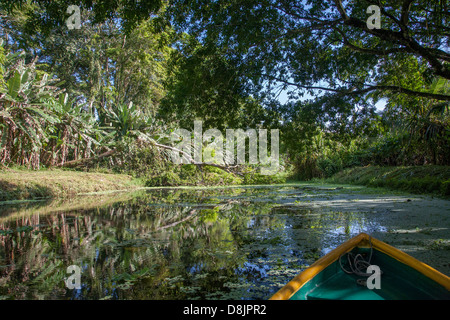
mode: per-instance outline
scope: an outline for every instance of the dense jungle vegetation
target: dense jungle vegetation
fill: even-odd
[[[450,195],[450,92],[449,11],[448,2],[443,0],[421,1],[317,1],[266,0],[223,1],[172,0],[168,1],[84,0],[64,1],[23,0],[0,2],[0,160],[2,171],[18,168],[33,170],[57,168],[108,173],[125,173],[140,179],[147,186],[200,184],[271,183],[294,179],[328,178],[356,167],[411,167],[432,168],[427,174],[414,176],[414,169],[392,177],[395,182],[409,186],[422,182],[425,188]],[[170,159],[171,133],[178,128],[193,129],[194,120],[203,120],[203,130],[216,128],[224,132],[228,128],[280,129],[280,173],[272,176],[259,175],[256,165],[219,167],[200,164],[175,165]],[[380,28],[369,29],[367,7],[372,4],[380,6]],[[67,10],[70,4],[80,9],[80,28],[69,28],[74,13]],[[383,183],[368,179],[366,183],[396,187],[394,183]]]

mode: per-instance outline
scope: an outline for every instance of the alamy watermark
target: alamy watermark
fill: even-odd
[[[374,29],[381,29],[381,11],[379,6],[375,5],[371,5],[367,8],[366,13],[371,14],[367,20],[366,22],[367,28],[371,30]]]
[[[182,152],[172,151],[171,155],[173,162],[177,164],[192,163],[191,159],[196,163],[214,163],[219,165],[250,164],[261,164],[261,174],[266,175],[272,175],[277,173],[279,168],[279,129],[270,129],[271,140],[270,141],[270,155],[268,149],[267,129],[248,129],[245,131],[242,129],[226,129],[225,142],[221,131],[217,129],[209,129],[202,133],[202,121],[194,121],[194,128],[193,133],[185,129],[178,129],[173,132],[171,136],[172,142],[178,142],[176,148]],[[248,162],[246,162],[246,140],[248,137]],[[205,147],[202,144],[207,143]]]
[[[375,265],[371,265],[367,268],[366,273],[371,274],[368,278],[366,282],[366,285],[368,289],[381,289],[381,271],[379,266]]]
[[[79,6],[75,5],[71,5],[67,8],[66,12],[67,14],[71,14],[71,15],[66,21],[66,26],[67,26],[69,30],[78,29],[82,28],[81,27],[81,19],[80,10]]]
[[[81,269],[79,266],[75,265],[71,265],[66,269],[66,273],[70,273],[71,275],[66,279],[65,280],[66,287],[69,289],[81,289]]]

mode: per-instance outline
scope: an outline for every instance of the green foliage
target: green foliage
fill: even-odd
[[[283,172],[278,172],[272,175],[264,175],[260,173],[260,167],[253,168],[250,166],[245,168],[243,173],[244,175],[243,180],[243,184],[248,185],[272,184],[280,184],[286,182],[286,174]]]
[[[214,109],[217,98],[207,92],[217,93],[219,89],[211,90],[210,84],[221,77],[207,77],[218,69],[237,88],[242,88],[242,93],[249,93],[262,105],[271,121],[262,120],[265,125],[277,123],[282,129],[283,150],[294,167],[296,178],[328,177],[345,168],[360,165],[392,165],[449,164],[450,155],[449,140],[449,115],[448,111],[450,70],[448,53],[440,50],[448,46],[445,27],[448,23],[444,1],[438,0],[419,5],[391,1],[381,2],[382,30],[368,31],[366,25],[368,4],[360,1],[346,3],[342,8],[337,1],[311,1],[308,6],[298,5],[297,1],[265,1],[225,2],[186,0],[174,0],[168,12],[176,29],[190,34],[185,42],[180,42],[180,50],[186,57],[184,66],[191,72],[181,74],[188,80],[192,73],[200,92],[191,91],[178,110],[187,110],[187,116],[197,115],[210,119],[209,111]],[[373,105],[382,99],[387,102],[384,115],[377,114]],[[276,102],[276,94],[284,90],[290,100],[283,105]],[[224,113],[230,110],[237,112],[240,108],[227,106],[226,111],[220,110],[222,122],[231,118]],[[205,75],[209,83],[204,83],[197,75]],[[300,101],[306,95],[315,99]],[[425,10],[431,15],[427,18],[422,14]],[[399,39],[403,34],[409,34],[406,38]],[[184,83],[180,88],[189,88]],[[421,32],[427,27],[428,33]],[[226,83],[219,88],[227,88]]]
[[[428,164],[449,165],[450,153],[450,114],[446,108],[439,104],[422,104],[421,112],[409,113],[400,112],[394,113],[388,108],[380,115],[370,116],[362,123],[344,130],[336,129],[329,125],[321,124],[313,125],[308,117],[298,118],[292,117],[283,132],[286,151],[290,154],[290,160],[294,167],[294,174],[297,179],[306,180],[316,177],[329,177],[343,169],[355,166],[377,165],[381,166],[424,165]],[[305,106],[300,110],[299,115],[311,115],[312,111]]]
[[[162,93],[162,78],[166,71],[163,66],[168,49],[166,35],[156,35],[156,23],[152,20],[148,20],[138,28],[126,36],[111,21],[98,27],[85,25],[78,33],[57,32],[47,37],[37,33],[36,38],[42,40],[39,45],[27,38],[22,38],[25,45],[34,50],[40,46],[43,60],[52,62],[39,65],[37,57],[26,65],[27,54],[20,52],[8,54],[0,65],[5,82],[0,89],[0,125],[2,129],[0,150],[2,163],[26,165],[37,170],[41,164],[47,166],[62,165],[66,162],[89,158],[111,149],[124,138],[129,137],[136,139],[156,131],[154,115]],[[13,38],[25,37],[24,26],[12,19]],[[66,82],[59,82],[57,87],[55,77],[41,71],[43,69],[62,77]],[[54,50],[60,42],[68,43],[69,50]],[[132,98],[143,104],[139,106],[131,101]],[[15,42],[7,46],[14,49]],[[90,17],[91,12],[85,12],[86,17]],[[17,18],[20,14],[15,12],[13,16]],[[24,20],[30,19],[27,12]],[[69,93],[61,94],[65,90]]]
[[[173,22],[180,30],[187,31],[208,47],[218,48],[237,61],[239,73],[253,84],[255,91],[263,89],[269,97],[273,89],[280,87],[287,89],[294,99],[306,93],[321,97],[324,91],[331,92],[334,96],[347,95],[356,104],[366,99],[399,96],[426,96],[448,101],[450,97],[434,95],[427,86],[430,75],[449,79],[448,53],[440,50],[448,45],[445,28],[448,23],[445,1],[435,0],[419,5],[411,5],[393,0],[377,4],[381,7],[382,30],[368,31],[366,24],[368,3],[361,1],[348,2],[344,6],[340,2],[315,0],[306,5],[298,5],[297,1],[246,1],[224,2],[189,0],[173,0],[169,10]],[[430,16],[423,15],[425,10]],[[425,27],[429,32],[422,32]]]
[[[202,221],[202,222],[207,223],[214,223],[218,219],[219,211],[219,207],[215,207],[212,209],[202,209],[199,214]]]
[[[65,24],[52,26],[52,32],[47,34],[39,29],[27,30],[26,24],[33,19],[34,15],[52,15],[42,5],[29,8],[22,8],[21,11],[15,10],[7,15],[7,19],[0,21],[1,26],[9,32],[5,35],[9,40],[6,45],[7,49],[14,52],[20,49],[25,49],[28,61],[38,55],[39,69],[61,80],[59,87],[69,94],[69,98],[85,103],[90,112],[97,114],[101,125],[104,125],[105,110],[115,105],[127,105],[131,102],[153,116],[156,114],[160,101],[165,93],[163,82],[168,72],[167,61],[170,54],[173,50],[170,46],[172,30],[168,27],[162,26],[156,17],[146,19],[126,34],[117,20],[105,19],[95,22],[96,9],[90,10],[82,10],[82,18],[85,22],[80,29],[68,30]],[[63,4],[55,3],[56,8]]]
[[[113,158],[106,159],[97,164],[97,170],[100,168],[108,168],[114,172],[128,174],[140,179],[145,186],[165,186],[196,185],[213,185],[236,184],[241,184],[242,180],[236,177],[234,174],[226,172],[218,168],[207,166],[200,167],[192,164],[175,165],[171,160],[170,155],[161,149],[154,146],[146,141],[132,137],[126,137],[116,144],[118,152]]]
[[[450,170],[448,166],[422,166],[398,167],[366,166],[368,167],[357,167],[346,169],[326,180],[333,183],[355,184],[364,185],[372,187],[383,187],[415,193],[422,194],[427,193],[445,196],[449,196],[449,186]]]
[[[23,53],[7,54],[5,61],[4,85],[0,87],[0,126],[2,130],[0,150],[0,162],[10,164],[26,165],[37,170],[41,164],[50,166],[71,160],[90,157],[95,148],[99,144],[98,139],[103,133],[99,131],[94,117],[85,111],[84,106],[68,99],[67,94],[62,94],[58,87],[54,86],[56,80],[50,79],[46,73],[41,75],[37,72],[36,59],[25,65]]]
[[[29,10],[30,17],[26,24],[26,30],[31,33],[37,29],[41,32],[48,35],[56,27],[65,25],[65,22],[69,15],[66,11],[69,5],[79,5],[81,11],[92,11],[93,15],[93,22],[100,23],[111,18],[120,18],[124,30],[128,32],[138,25],[141,21],[146,19],[152,14],[156,13],[163,5],[162,1],[158,0],[151,0],[139,2],[123,0],[93,1],[89,0],[77,0],[73,1],[69,4],[65,1],[59,0],[52,1],[40,0],[27,1],[23,0],[17,1],[5,1],[0,7],[10,13],[16,10]],[[40,14],[41,10],[45,12],[45,16]]]
[[[175,121],[185,128],[191,128],[195,119],[202,119],[206,128],[215,128],[222,130],[229,128],[238,128],[255,127],[263,121],[267,124],[269,121],[267,112],[261,105],[260,101],[250,97],[247,84],[242,80],[239,71],[236,67],[238,63],[232,58],[227,56],[225,52],[213,47],[204,46],[189,35],[181,34],[176,44],[180,47],[178,51],[172,52],[168,67],[169,73],[165,83],[167,94],[162,101],[160,113],[167,121]]]
[[[5,82],[0,88],[0,127],[2,131],[0,149],[0,162],[5,163],[13,162],[24,165],[27,164],[34,168],[39,168],[40,159],[40,151],[42,144],[48,141],[48,136],[46,128],[46,124],[52,124],[57,121],[40,103],[43,98],[47,98],[55,94],[55,89],[49,86],[49,81],[46,74],[40,79],[36,76],[35,69],[35,60],[26,65],[20,52],[16,54],[7,54],[5,61],[5,65],[1,65],[5,70],[4,76]]]
[[[296,1],[265,1],[223,2],[188,0],[174,0],[165,5],[158,1],[132,3],[128,1],[108,1],[104,4],[76,0],[73,4],[81,7],[82,29],[68,30],[65,24],[67,3],[59,1],[19,1],[0,5],[0,35],[5,38],[4,48],[0,46],[0,160],[3,165],[17,164],[32,167],[62,165],[66,162],[92,158],[113,150],[114,156],[84,165],[84,169],[95,168],[127,173],[145,180],[148,185],[219,184],[242,182],[247,184],[280,182],[284,179],[281,175],[262,176],[249,165],[242,178],[209,166],[173,165],[165,152],[154,147],[154,143],[172,128],[191,128],[195,119],[202,119],[205,129],[250,128],[279,128],[281,132],[281,147],[286,166],[294,168],[294,178],[330,177],[345,168],[370,165],[394,166],[403,165],[450,165],[450,142],[448,98],[450,85],[447,53],[441,50],[446,45],[444,28],[448,18],[442,1],[435,0],[425,4],[406,7],[394,1],[381,2],[383,20],[382,31],[367,31],[365,25],[367,4],[358,2],[347,3],[342,11],[334,1],[311,1],[310,6],[299,6]],[[385,98],[386,106],[384,113],[377,112],[374,103]],[[277,101],[277,95],[284,91],[289,101],[283,104]]]
[[[106,109],[105,114],[105,122],[114,128],[115,139],[119,140],[125,137],[132,132],[136,130],[145,130],[150,120],[149,118],[142,114],[141,110],[130,102],[128,105],[124,104],[115,104],[111,107]]]
[[[450,180],[446,180],[441,183],[441,187],[440,190],[441,194],[442,194],[446,196],[450,196]]]

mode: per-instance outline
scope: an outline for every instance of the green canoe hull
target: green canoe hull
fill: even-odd
[[[378,240],[370,238],[367,234],[362,234],[354,238],[350,242],[334,250],[294,279],[270,299],[295,300],[403,300],[450,300],[450,279],[427,265],[396,249]],[[371,252],[370,264],[378,266],[381,271],[379,279],[379,288],[370,288],[363,280],[374,283],[374,279],[345,272],[344,269],[348,271],[345,257],[349,252],[355,255],[360,254],[368,258]]]
[[[367,279],[364,277],[345,273],[341,268],[339,261],[335,261],[329,266],[308,282],[289,299],[292,300],[313,300],[317,299],[338,300],[407,300],[450,299],[449,291],[445,288],[416,270],[375,249],[372,252],[371,263],[380,267],[382,273],[379,281],[380,285],[380,289],[373,288],[369,289],[366,285],[358,283],[358,279]],[[355,254],[359,253],[368,254],[370,249],[364,248],[356,248],[351,251]]]

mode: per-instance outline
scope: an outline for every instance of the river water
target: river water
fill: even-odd
[[[388,240],[438,268],[444,273],[448,271],[449,253],[449,209],[447,201],[435,208],[436,216],[432,215],[423,221],[408,208],[429,207],[437,201],[400,195],[389,196],[358,189],[303,184],[293,185],[206,189],[152,189],[130,194],[94,195],[72,199],[68,202],[36,202],[0,206],[0,299],[226,299],[268,299],[286,283],[316,260],[340,244],[361,232],[369,233],[384,241]],[[70,288],[72,272],[66,269],[73,265],[80,270],[80,288]]]

